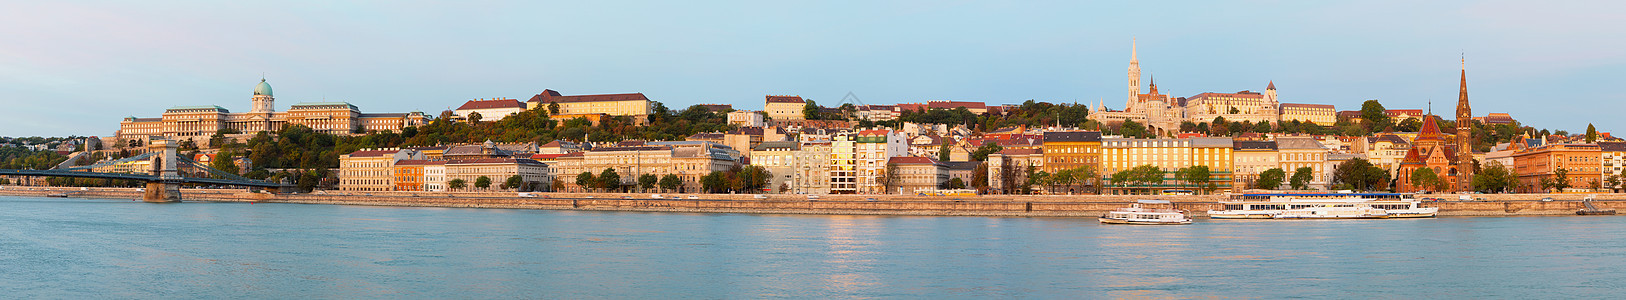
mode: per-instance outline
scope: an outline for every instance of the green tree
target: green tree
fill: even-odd
[[[986,142],[981,146],[977,149],[971,153],[971,159],[975,161],[985,161],[990,154],[997,153],[1003,150],[1002,146],[1000,146],[995,143],[990,142]]]
[[[1313,179],[1314,173],[1313,175],[1314,170],[1310,167],[1301,167],[1296,169],[1291,178],[1290,176],[1289,183],[1292,189],[1297,190],[1303,190],[1308,188],[1308,183]]]
[[[802,112],[804,119],[811,120],[821,120],[820,107],[812,100],[810,99],[805,102]]]
[[[1148,136],[1147,128],[1142,124],[1132,121],[1126,120],[1119,125],[1119,134],[1129,137],[1139,137],[1143,138]]]
[[[1286,178],[1285,171],[1280,168],[1273,168],[1260,173],[1258,179],[1255,183],[1254,188],[1260,189],[1273,190],[1278,188]]]
[[[1594,125],[1589,123],[1586,130],[1585,135],[1585,139],[1586,143],[1596,143],[1599,135]]]
[[[471,112],[467,118],[467,120],[471,123],[473,123],[478,124],[482,119],[482,115],[478,112]]]
[[[1163,183],[1166,172],[1156,166],[1150,165],[1142,165],[1131,169],[1131,174],[1130,181],[1135,184],[1148,185],[1159,184]]]
[[[681,187],[683,183],[681,178],[674,174],[667,174],[663,175],[659,181],[659,185],[666,191],[674,191]]]
[[[946,162],[950,161],[951,153],[951,145],[950,138],[945,138],[943,144],[939,147],[938,160],[942,162]]]
[[[1443,183],[1436,172],[1431,168],[1419,168],[1411,172],[1409,182],[1412,186],[1432,191],[1442,191],[1445,189],[1440,187]]]
[[[1181,170],[1182,175],[1179,177],[1188,184],[1195,187],[1200,187],[1210,182],[1212,175],[1208,166],[1198,165]]]
[[[508,189],[518,189],[524,187],[524,180],[522,176],[518,175],[512,175],[506,179],[503,185],[503,188]]]
[[[966,187],[965,182],[961,178],[955,177],[957,178],[953,178],[943,183],[943,188],[948,189],[962,189]]]
[[[1609,175],[1605,180],[1605,188],[1609,189],[1614,192],[1618,192],[1620,189],[1623,181],[1620,175]]]
[[[1368,191],[1372,191],[1386,189],[1390,177],[1386,170],[1375,166],[1365,159],[1359,158],[1354,158],[1338,165],[1334,171],[1331,183],[1336,184],[1346,185],[1355,190]]]
[[[656,175],[647,173],[639,176],[637,180],[640,188],[646,191],[655,187],[658,183],[658,179]]]
[[[615,189],[619,189],[622,185],[621,176],[612,168],[606,168],[597,176],[599,187],[608,191]]]
[[[1378,100],[1367,100],[1362,104],[1361,113],[1361,117],[1366,130],[1369,132],[1381,132],[1388,128],[1392,122],[1391,119],[1387,114],[1386,109]]]
[[[459,190],[463,189],[467,187],[467,182],[462,179],[451,179],[447,184],[449,188],[455,190]]]
[[[547,107],[548,111],[550,115],[558,115],[560,112],[560,105],[555,101],[550,101],[549,105]]]
[[[711,193],[719,193],[725,190],[728,184],[724,177],[724,173],[720,171],[714,171],[700,178],[703,191]]]
[[[215,158],[210,163],[210,167],[227,173],[236,174],[240,174],[242,173],[234,160],[235,152],[223,150],[216,154]]]
[[[596,177],[593,173],[589,172],[584,172],[576,175],[575,183],[584,190],[590,191],[592,189],[598,186]]]
[[[1072,169],[1073,177],[1076,180],[1092,186],[1099,187],[1099,175],[1094,167],[1090,166],[1085,166]]]
[[[489,177],[485,176],[477,177],[474,184],[476,188],[485,189],[490,187],[493,181]]]
[[[985,193],[989,190],[988,163],[980,163],[972,170],[972,179],[970,185],[980,193]]]
[[[1553,172],[1551,177],[1542,179],[1543,183],[1544,189],[1556,192],[1562,192],[1566,189],[1570,188],[1572,185],[1568,179],[1568,170],[1564,168],[1557,168]]]

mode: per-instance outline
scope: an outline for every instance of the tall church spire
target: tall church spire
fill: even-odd
[[[1123,111],[1134,111],[1140,92],[1140,69],[1138,61],[1138,46],[1136,41],[1132,38],[1132,56],[1127,74],[1128,78],[1128,94],[1126,100],[1126,104]]]
[[[1472,191],[1472,178],[1474,174],[1473,146],[1472,129],[1474,123],[1468,97],[1464,56],[1461,61],[1461,76],[1459,80],[1459,96],[1456,114],[1456,123],[1457,131],[1456,138],[1457,150],[1456,156],[1457,160],[1456,167],[1460,175],[1457,179],[1458,191]]]

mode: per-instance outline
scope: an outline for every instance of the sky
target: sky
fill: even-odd
[[[253,88],[263,76],[274,87],[278,111],[300,102],[346,101],[368,112],[440,112],[475,98],[527,98],[549,88],[567,95],[640,92],[675,109],[701,103],[733,104],[736,109],[761,110],[764,95],[798,95],[832,106],[850,92],[865,104],[951,100],[1014,104],[1027,100],[1124,106],[1131,41],[1137,41],[1142,70],[1166,95],[1189,96],[1204,92],[1260,91],[1273,80],[1284,103],[1334,104],[1341,110],[1357,110],[1362,101],[1375,98],[1390,108],[1429,108],[1449,116],[1454,112],[1459,72],[1464,57],[1474,115],[1505,111],[1526,125],[1579,132],[1592,122],[1602,131],[1626,130],[1626,103],[1618,90],[1626,77],[1626,1],[616,1],[4,1],[0,3],[0,136],[105,136],[113,134],[123,116],[156,117],[173,106],[218,105],[236,112],[248,112]]]

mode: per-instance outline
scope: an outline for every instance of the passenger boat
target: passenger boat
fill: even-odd
[[[1283,219],[1276,216],[1292,211],[1295,217],[1286,217],[1291,219],[1302,218],[1316,214],[1306,209],[1321,208],[1321,212],[1336,215],[1360,214],[1338,209],[1330,210],[1326,208],[1341,208],[1370,209],[1381,211],[1385,218],[1424,218],[1437,216],[1438,208],[1421,206],[1421,202],[1415,199],[1411,194],[1391,193],[1319,193],[1317,194],[1245,194],[1234,196],[1231,200],[1221,202],[1224,209],[1208,211],[1209,217],[1215,219]]]
[[[1354,204],[1327,204],[1329,205],[1314,206],[1306,208],[1285,210],[1278,213],[1272,216],[1273,219],[1373,219],[1388,218],[1391,216],[1385,210],[1364,206],[1358,207]]]
[[[1187,217],[1184,211],[1172,208],[1172,204],[1166,200],[1139,200],[1127,208],[1121,208],[1107,213],[1100,217],[1099,221],[1104,224],[1154,225],[1182,225],[1191,224],[1191,219]],[[1165,205],[1171,208],[1151,208],[1145,206]]]

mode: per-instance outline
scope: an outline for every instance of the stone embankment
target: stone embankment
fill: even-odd
[[[182,198],[192,201],[254,202],[354,205],[532,209],[735,213],[913,215],[1094,217],[1138,199],[1169,199],[1175,206],[1201,218],[1207,210],[1219,209],[1224,196],[1211,196],[1007,195],[927,197],[896,195],[827,195],[814,199],[799,195],[753,195],[606,193],[536,193],[536,197],[519,197],[513,192],[328,192],[276,195],[229,189],[185,189]],[[1493,195],[1472,195],[1477,201],[1454,201],[1428,202],[1429,206],[1440,207],[1442,216],[1572,215],[1584,206],[1580,201],[1586,194],[1497,194]],[[140,191],[132,188],[65,188],[0,186],[0,195],[43,196],[67,193],[69,197],[139,199]],[[1626,210],[1626,194],[1599,194],[1593,204],[1598,207]],[[1441,198],[1455,199],[1454,194]],[[1539,201],[1549,197],[1554,201]]]

